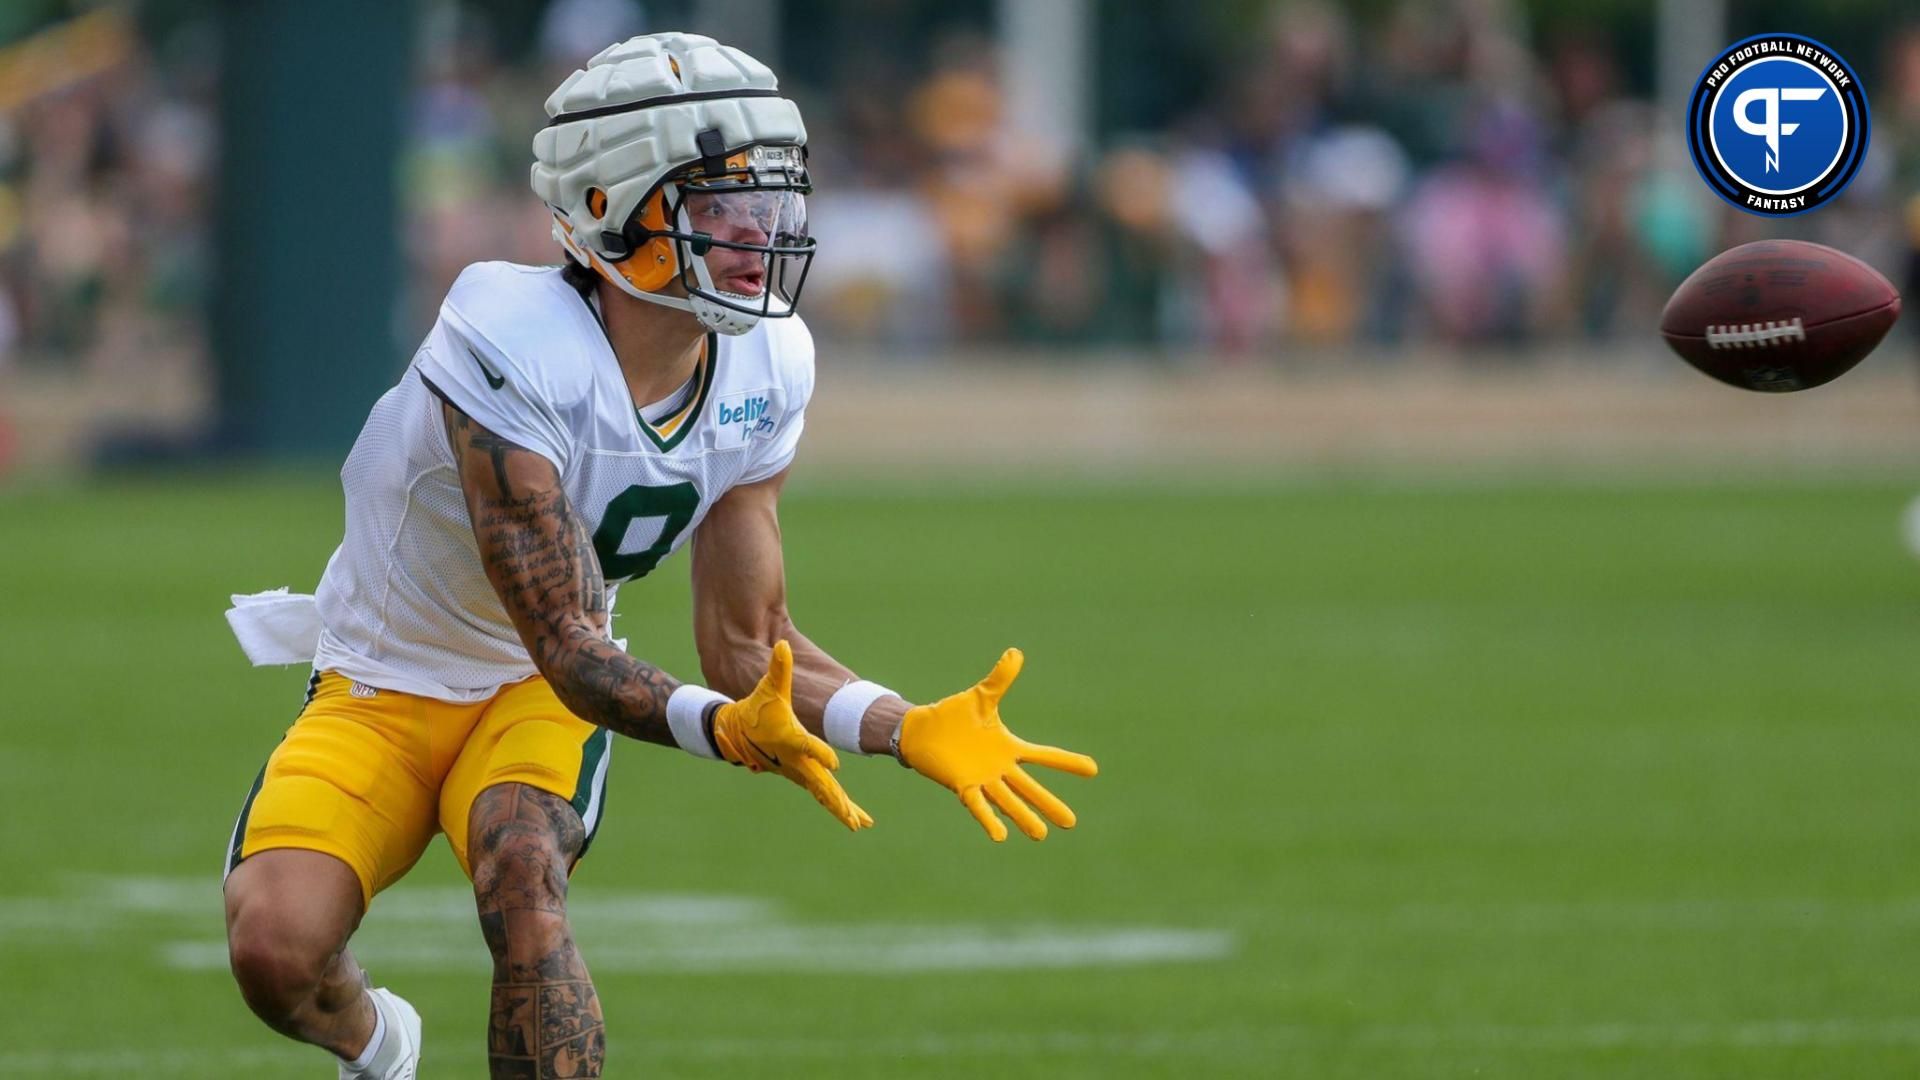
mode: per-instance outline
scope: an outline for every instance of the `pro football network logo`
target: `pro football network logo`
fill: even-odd
[[[1852,181],[1867,153],[1870,130],[1867,97],[1851,66],[1821,43],[1796,34],[1763,34],[1732,44],[1705,67],[1692,95],[1687,119],[1690,154],[1702,178],[1721,198],[1747,212],[1768,216],[1789,216],[1813,210],[1837,196]]]

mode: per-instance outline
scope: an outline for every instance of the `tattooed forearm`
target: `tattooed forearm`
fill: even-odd
[[[573,532],[576,563],[582,568],[579,599],[583,611],[601,627],[603,632],[608,629],[609,615],[604,578],[593,544],[593,539],[577,515],[569,515]]]
[[[611,644],[605,582],[590,535],[571,507],[550,461],[498,437],[450,406],[445,407],[448,436],[460,474],[483,566],[537,667],[571,711],[584,719],[633,738],[672,745],[665,704],[679,682]]]

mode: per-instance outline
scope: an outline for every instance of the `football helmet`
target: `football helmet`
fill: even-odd
[[[806,167],[805,130],[796,104],[780,95],[774,74],[751,56],[698,34],[664,33],[636,37],[604,50],[565,80],[544,104],[551,120],[533,140],[532,188],[552,211],[554,236],[571,258],[638,299],[690,311],[704,325],[723,334],[744,334],[762,318],[793,315],[816,246],[807,229],[804,197],[811,189]]]

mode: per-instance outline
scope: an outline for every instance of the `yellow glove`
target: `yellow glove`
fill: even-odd
[[[1097,773],[1097,763],[1088,756],[1055,747],[1029,743],[1012,734],[1001,721],[997,705],[1023,667],[1023,654],[1017,649],[1008,649],[985,679],[972,688],[930,705],[914,707],[905,714],[897,741],[900,761],[953,791],[996,843],[1007,839],[1007,828],[987,805],[998,807],[1032,840],[1043,840],[1049,830],[1028,802],[1057,826],[1071,829],[1077,822],[1072,810],[1019,767],[1028,761],[1089,778]]]
[[[855,831],[872,825],[873,819],[849,797],[830,772],[840,766],[834,748],[802,728],[791,705],[793,655],[787,641],[776,642],[767,672],[750,695],[738,701],[719,705],[713,716],[712,733],[715,746],[726,760],[755,772],[774,771],[806,789],[825,808],[850,829]]]

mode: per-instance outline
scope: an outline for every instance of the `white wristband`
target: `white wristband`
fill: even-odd
[[[705,687],[692,684],[683,684],[671,694],[667,704],[667,716],[671,733],[677,745],[683,750],[698,757],[719,760],[719,755],[706,730],[704,715],[709,705],[730,703],[731,699]]]
[[[871,681],[860,680],[845,684],[830,697],[825,709],[823,727],[826,741],[836,749],[863,754],[859,739],[861,722],[868,708],[877,700],[886,696],[897,696],[894,691]]]

